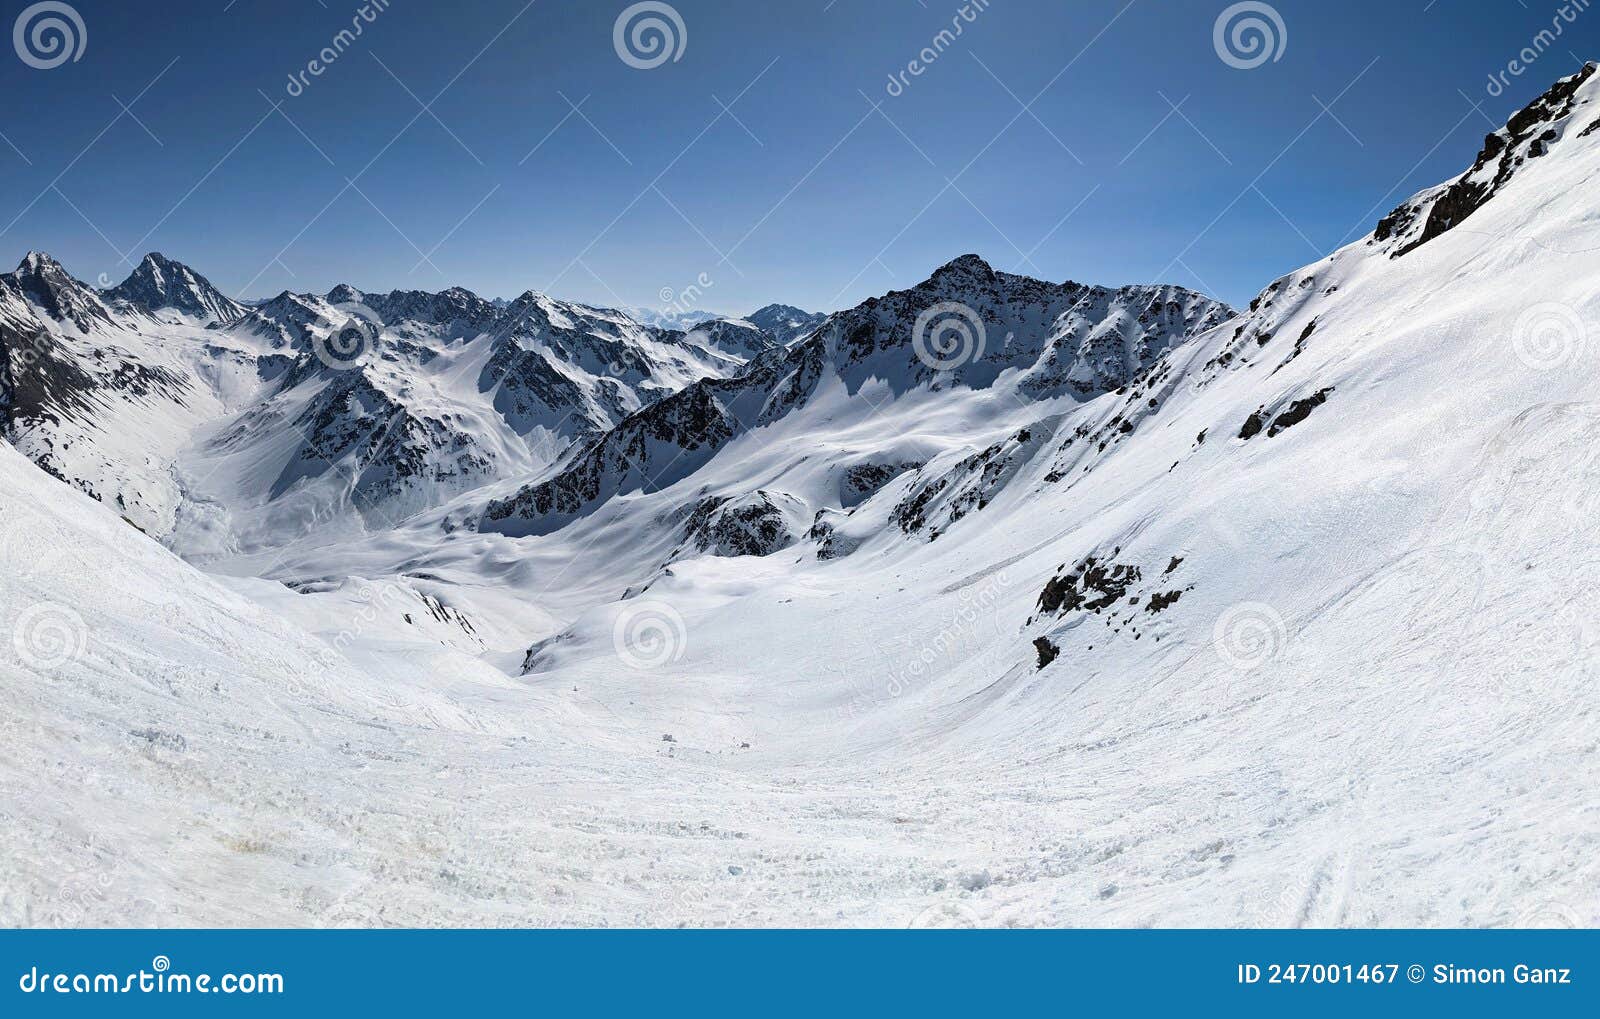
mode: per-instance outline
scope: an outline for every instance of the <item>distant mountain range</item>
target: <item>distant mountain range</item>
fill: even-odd
[[[774,332],[746,320],[709,319],[686,331],[644,325],[625,313],[562,302],[531,291],[512,301],[486,301],[463,289],[368,294],[344,284],[322,295],[288,293],[248,305],[227,298],[201,274],[156,252],[146,256],[126,281],[103,291],[87,286],[48,255],[30,252],[15,272],[0,276],[7,436],[40,465],[110,504],[142,529],[180,546],[190,539],[215,552],[263,547],[308,527],[353,517],[392,521],[470,488],[548,466],[573,443],[601,434],[634,412],[700,379],[732,376],[749,360],[792,340],[813,316],[782,305],[755,312]]]

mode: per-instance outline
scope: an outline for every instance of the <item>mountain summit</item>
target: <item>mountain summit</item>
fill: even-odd
[[[130,276],[121,284],[105,292],[108,299],[127,303],[149,313],[161,310],[174,310],[211,323],[230,324],[244,317],[246,308],[224,295],[204,277],[181,263],[168,259],[157,251],[146,255]]]
[[[103,302],[91,287],[74,277],[54,258],[42,252],[29,251],[14,272],[0,278],[10,282],[30,301],[56,320],[73,324],[82,333],[97,327],[110,324],[111,317]]]

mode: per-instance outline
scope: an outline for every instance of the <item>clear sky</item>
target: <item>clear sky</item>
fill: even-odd
[[[1224,0],[967,0],[901,0],[672,0],[683,27],[679,58],[642,70],[619,57],[613,33],[625,0],[391,0],[321,71],[290,81],[360,15],[353,0],[218,0],[145,3],[74,0],[87,37],[78,60],[39,69],[0,49],[0,255],[8,264],[33,247],[53,253],[82,279],[119,281],[148,249],[189,263],[230,293],[251,298],[348,282],[364,289],[467,287],[490,297],[535,289],[591,303],[660,307],[662,294],[707,281],[699,305],[733,314],[776,300],[828,311],[923,280],[934,267],[970,250],[1008,271],[1107,284],[1172,281],[1242,304],[1274,278],[1351,240],[1405,196],[1459,172],[1508,114],[1600,50],[1600,5],[1536,44],[1563,6],[1550,0],[1273,0],[1283,26],[1277,60],[1239,69],[1220,57],[1213,34]],[[1532,68],[1489,85],[1525,47],[1538,46]],[[28,2],[5,0],[3,23],[12,25]],[[890,82],[928,47],[934,59]],[[935,39],[959,19],[960,37]]]

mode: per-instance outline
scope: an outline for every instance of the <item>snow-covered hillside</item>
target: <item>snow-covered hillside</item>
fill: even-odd
[[[1186,290],[1039,283],[962,256],[919,285],[832,315],[802,334],[747,351],[736,319],[705,340],[537,296],[480,311],[463,297],[290,296],[194,334],[230,339],[283,376],[237,405],[213,385],[195,443],[241,495],[270,418],[359,405],[455,422],[484,379],[534,379],[492,405],[503,435],[559,404],[595,414],[564,450],[516,459],[515,469],[439,490],[390,526],[284,544],[270,559],[230,558],[231,580],[202,574],[82,495],[0,448],[0,618],[7,622],[0,797],[20,849],[0,862],[0,923],[1503,925],[1600,923],[1600,839],[1589,792],[1600,787],[1593,507],[1600,489],[1600,292],[1591,263],[1600,177],[1600,78],[1590,64],[1511,120],[1462,176],[1407,200],[1360,241],[1272,283],[1239,315]],[[33,260],[0,289],[7,338],[38,331],[73,356],[128,315]],[[328,332],[305,325],[347,297],[381,317],[378,363],[336,375],[307,358]],[[325,449],[383,466],[369,491],[479,457],[438,438],[373,457],[333,414]],[[56,370],[34,370],[30,406],[66,406]],[[521,366],[531,351],[573,387]]]

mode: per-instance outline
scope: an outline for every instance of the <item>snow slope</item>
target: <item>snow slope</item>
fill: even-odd
[[[1516,117],[1461,178],[1412,197],[1364,239],[1271,284],[1239,317],[1184,332],[1140,321],[1199,324],[1208,312],[1167,290],[1124,293],[1010,278],[964,257],[919,287],[833,316],[813,335],[643,408],[530,479],[503,479],[359,540],[293,550],[260,579],[207,578],[4,449],[0,457],[1,554],[0,611],[17,639],[0,647],[9,722],[0,798],[18,821],[0,920],[25,923],[1587,925],[1600,922],[1597,555],[1590,551],[1600,464],[1600,390],[1596,378],[1595,187],[1600,178],[1600,83],[1590,65]],[[951,346],[916,325],[932,306],[964,305],[988,342]],[[43,604],[64,607],[84,649],[59,661],[37,640]],[[103,573],[39,561],[82,552],[111,565]]]

